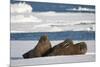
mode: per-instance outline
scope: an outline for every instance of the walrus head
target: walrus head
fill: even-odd
[[[48,40],[48,36],[46,35],[44,35],[40,37],[39,42],[45,41]]]
[[[81,42],[80,45],[80,49],[82,54],[85,54],[87,51],[87,46],[85,42]]]
[[[85,42],[81,42],[76,44],[77,45],[80,47],[80,54],[85,54],[87,51],[87,46]]]

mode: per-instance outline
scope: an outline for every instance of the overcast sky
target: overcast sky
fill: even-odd
[[[56,3],[63,3],[76,4],[82,4],[91,5],[95,5],[95,0],[16,0],[19,1],[31,1],[44,2],[49,2],[53,3],[51,2]]]

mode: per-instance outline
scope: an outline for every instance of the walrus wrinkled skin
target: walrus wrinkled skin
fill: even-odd
[[[49,41],[47,36],[45,35],[43,36],[41,36],[39,41],[34,49],[31,50],[24,54],[23,55],[24,58],[28,58],[41,57],[51,48],[51,44],[50,41]]]
[[[60,52],[59,54],[60,50],[58,53],[58,51],[56,53],[56,49],[57,50],[59,50],[59,48],[62,49],[68,46],[69,45],[73,45],[73,41],[69,39],[67,39],[63,42],[62,42],[50,49],[48,51],[44,56],[49,56],[56,55],[60,55]],[[64,54],[62,53],[61,53],[62,55]],[[55,53],[55,54],[54,55],[54,53]]]
[[[65,40],[65,41],[55,46],[51,49],[51,52],[46,56],[51,56],[64,55],[74,55],[85,54],[87,51],[87,47],[85,42],[81,42],[76,44],[73,44],[72,40]]]

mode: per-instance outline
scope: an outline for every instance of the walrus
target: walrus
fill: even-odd
[[[70,39],[66,39],[65,41],[60,43],[52,48],[51,48],[42,56],[50,56],[51,55],[54,50],[55,52],[55,49],[62,48],[66,47],[66,46],[74,44],[72,43],[74,42]]]
[[[28,58],[41,57],[51,48],[51,44],[47,36],[48,35],[44,35],[42,36],[41,36],[35,48],[31,50],[24,54],[23,53],[23,58]]]
[[[81,42],[76,44],[73,44],[72,40],[65,40],[65,41],[53,47],[52,50],[47,56],[51,56],[64,55],[74,55],[85,54],[87,51],[87,47],[85,42]]]
[[[56,45],[56,46],[55,46],[51,49],[51,52],[47,54],[47,56],[55,56],[55,55],[62,55],[66,53],[64,51],[65,51],[65,47],[68,47],[68,46],[73,45],[73,41],[69,39],[67,39],[64,41]],[[64,50],[64,51],[63,51]]]

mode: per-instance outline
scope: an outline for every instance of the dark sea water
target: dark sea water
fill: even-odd
[[[28,33],[11,33],[10,36],[11,34],[10,38],[11,36],[11,40],[39,40],[40,37],[45,34],[49,36],[47,37],[51,40],[63,40],[67,39],[80,40],[95,40],[95,32],[93,31],[65,31],[63,32],[42,32]]]
[[[28,1],[26,2],[24,3],[26,3],[30,5],[31,5],[33,13],[34,12],[46,12],[50,11],[61,12],[82,12],[95,13],[95,5],[88,5],[74,4],[65,4],[53,3],[39,2],[32,2]],[[21,1],[11,0],[11,2],[12,4],[22,2],[23,2],[25,1]]]

